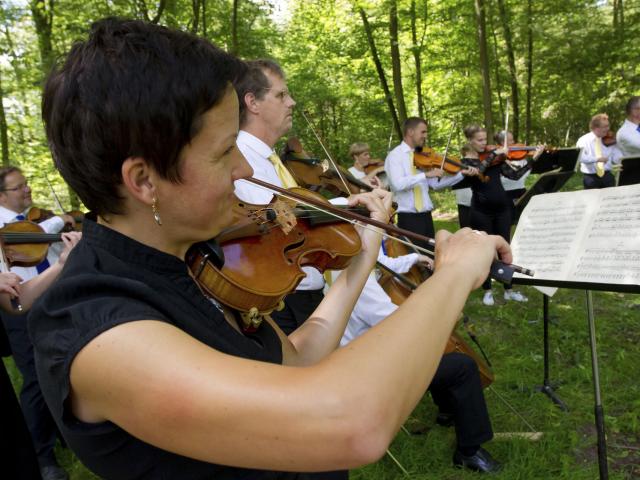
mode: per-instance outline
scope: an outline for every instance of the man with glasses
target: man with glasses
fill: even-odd
[[[597,189],[611,187],[615,186],[615,179],[611,171],[614,165],[619,165],[621,160],[621,155],[620,151],[615,144],[611,145],[606,144],[601,140],[608,134],[610,126],[608,114],[600,113],[593,116],[590,122],[590,132],[579,138],[576,145],[581,149],[580,158],[580,170],[583,174],[583,181],[584,189]]]
[[[625,108],[627,116],[621,128],[617,131],[616,137],[618,146],[624,157],[635,157],[640,156],[640,96],[632,96],[628,101]]]
[[[43,398],[36,376],[32,345],[27,333],[26,314],[14,315],[3,313],[2,318],[9,338],[14,360],[23,377],[23,383],[20,395],[20,402],[38,459],[41,475],[44,480],[61,480],[68,479],[67,473],[58,465],[54,452],[54,448],[57,435],[57,429]],[[29,209],[32,205],[31,190],[26,179],[19,168],[11,166],[0,169],[0,226],[17,221],[25,220]],[[57,244],[50,248],[44,261],[34,267],[12,267],[11,271],[26,281],[36,276],[58,260],[60,252]],[[47,219],[39,224],[46,233],[59,233],[66,224],[75,225],[72,216],[64,214]]]

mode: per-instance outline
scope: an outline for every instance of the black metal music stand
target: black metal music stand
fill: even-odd
[[[534,174],[541,174],[559,169],[563,172],[570,171],[574,171],[580,154],[580,148],[570,147],[572,148],[560,148],[543,152],[539,158],[532,164],[531,172]]]
[[[562,288],[579,289],[586,291],[586,301],[591,353],[594,393],[594,420],[597,433],[598,459],[600,480],[608,480],[608,464],[606,450],[606,441],[603,409],[600,388],[599,370],[596,344],[595,323],[591,290],[627,293],[640,293],[640,285],[623,284],[612,284],[548,280],[518,277],[514,277],[512,282],[516,284]]]
[[[640,157],[636,156],[637,157],[627,157],[623,158],[621,163],[622,165],[618,182],[618,186],[631,185],[640,183]]]

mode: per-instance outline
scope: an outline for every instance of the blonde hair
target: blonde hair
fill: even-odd
[[[596,128],[600,127],[605,120],[608,121],[609,119],[608,115],[604,113],[594,115],[591,119],[590,124],[590,129]]]
[[[473,139],[476,133],[481,132],[486,132],[485,128],[477,124],[471,124],[464,128],[463,133],[465,137],[469,140]]]
[[[349,149],[349,156],[352,158],[357,155],[359,155],[367,151],[370,151],[370,146],[366,143],[360,142],[356,142],[351,145]]]

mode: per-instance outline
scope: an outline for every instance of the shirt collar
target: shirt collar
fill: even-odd
[[[401,150],[404,152],[409,153],[407,152],[411,152],[414,150],[404,141],[402,141],[400,145]]]
[[[242,143],[249,148],[253,150],[260,156],[264,158],[268,158],[271,153],[273,153],[273,149],[270,147],[263,141],[249,132],[242,130],[240,130],[238,134],[237,141]]]

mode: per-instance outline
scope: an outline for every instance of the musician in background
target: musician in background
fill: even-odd
[[[618,131],[616,135],[617,145],[624,157],[635,157],[640,156],[640,96],[632,96],[628,101],[625,108],[627,117]]]
[[[584,189],[597,189],[611,187],[615,186],[615,179],[611,171],[614,165],[619,165],[622,154],[615,144],[611,145],[606,145],[602,140],[607,134],[610,128],[609,119],[607,114],[601,113],[593,116],[590,122],[590,132],[579,138],[576,145],[581,148],[580,159],[580,170],[583,174],[583,183]]]
[[[485,473],[498,472],[502,466],[480,445],[493,439],[492,428],[482,388],[478,367],[474,360],[464,353],[452,352],[443,355],[428,390],[438,408],[436,423],[444,427],[455,426],[456,436],[456,448],[453,458],[453,465]],[[340,343],[342,348],[389,316],[398,308],[376,280],[376,274],[372,272],[366,282],[362,292],[351,314],[344,334]],[[388,257],[381,248],[378,257],[379,262],[399,274],[407,273],[416,263],[432,268],[433,262],[426,256],[413,253],[397,257]],[[335,278],[340,272],[331,272]]]
[[[32,344],[27,332],[26,313],[15,314],[3,313],[2,317],[9,339],[15,362],[23,378],[20,401],[27,425],[32,437],[42,475],[44,480],[63,480],[68,478],[67,473],[58,465],[54,452],[55,443],[58,433],[54,422],[42,396],[35,369]],[[31,189],[21,170],[14,166],[0,168],[0,227],[12,222],[25,220],[29,209],[32,205]],[[51,246],[45,259],[39,265],[31,267],[12,267],[11,271],[21,277],[23,281],[28,281],[57,262],[62,244],[58,243]],[[49,218],[38,224],[47,233],[59,233],[66,224],[75,225],[74,219],[70,215],[64,214]]]
[[[525,183],[526,179],[531,173],[531,168],[526,168],[524,174],[517,179],[513,179],[501,174],[500,180],[505,191],[512,201],[512,222],[514,225],[517,221],[517,212],[515,206],[515,202],[526,192]],[[494,136],[494,140],[497,145],[504,145],[505,141],[505,134],[507,139],[507,145],[513,145],[515,141],[511,132],[506,132],[503,130],[498,132]],[[526,167],[527,159],[510,161],[517,167]]]
[[[385,166],[391,190],[398,205],[398,226],[416,233],[433,238],[435,230],[431,213],[434,207],[429,194],[429,189],[438,190],[446,188],[460,182],[469,171],[465,171],[449,176],[444,176],[444,171],[438,168],[428,170],[424,172],[417,169],[413,160],[413,154],[416,148],[424,146],[427,136],[427,124],[424,119],[417,117],[410,117],[403,123],[403,140],[400,144],[390,151],[385,160]],[[415,241],[419,246],[427,247],[423,242]]]
[[[370,165],[371,161],[370,148],[367,143],[359,142],[351,144],[349,151],[349,155],[353,161],[353,165],[348,170],[355,178],[363,182],[373,188],[379,188],[383,187],[377,174],[384,170],[383,166],[376,168],[369,173],[366,172],[366,168]]]

